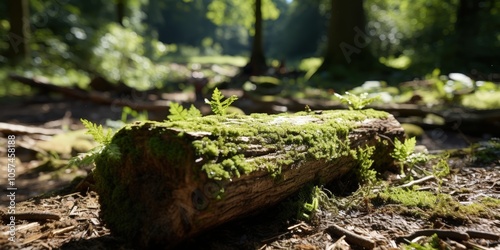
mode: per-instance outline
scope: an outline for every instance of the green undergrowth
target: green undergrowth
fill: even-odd
[[[419,191],[415,189],[393,188],[389,188],[381,192],[370,196],[371,201],[377,206],[391,204],[396,204],[400,206],[392,207],[407,214],[414,215],[425,218],[434,218],[438,217],[447,219],[451,221],[467,221],[470,216],[477,216],[496,219],[500,218],[500,214],[497,212],[500,207],[500,200],[495,198],[485,197],[469,204],[462,204],[454,199],[451,195],[442,193],[437,193],[426,191]]]
[[[314,217],[315,210],[319,208],[335,213],[341,210],[356,210],[373,211],[374,207],[393,213],[398,213],[427,220],[437,218],[442,218],[448,222],[462,224],[476,217],[495,219],[500,218],[498,211],[500,207],[500,199],[489,197],[483,197],[468,203],[461,203],[451,195],[442,191],[445,179],[451,172],[448,162],[449,154],[437,155],[431,155],[425,152],[415,152],[415,138],[409,138],[403,141],[394,140],[394,149],[391,155],[401,168],[401,182],[393,184],[377,179],[381,177],[370,167],[373,163],[372,155],[373,147],[359,148],[353,154],[360,164],[352,170],[352,175],[356,177],[357,190],[346,196],[335,196],[327,190],[319,187],[305,189],[307,197],[303,193],[294,200],[299,209],[298,218],[304,220],[309,220]],[[492,140],[487,143],[475,146],[473,151],[476,162],[485,159],[491,162],[498,158],[498,140]],[[432,176],[436,184],[435,189],[431,191],[420,190],[419,185],[404,186],[415,178],[421,178],[426,176]],[[342,183],[340,187],[347,185]]]

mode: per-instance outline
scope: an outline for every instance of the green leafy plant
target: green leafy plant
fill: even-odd
[[[179,121],[186,120],[190,118],[194,118],[202,116],[201,112],[193,105],[191,105],[189,109],[185,109],[182,105],[178,104],[179,103],[172,102],[169,109],[170,115],[168,115],[168,119],[171,121]]]
[[[436,179],[438,183],[437,194],[441,193],[441,189],[443,181],[443,177],[448,176],[450,173],[450,168],[448,164],[446,159],[449,157],[447,155],[446,157],[439,160],[436,164],[432,166],[432,171],[433,175]]]
[[[230,97],[223,101],[222,101],[224,97],[223,94],[216,87],[212,95],[212,100],[205,99],[205,102],[211,106],[211,110],[217,115],[221,115],[222,116],[226,114],[227,109],[232,103],[238,99],[237,96],[234,95]]]
[[[361,109],[379,99],[379,96],[369,97],[368,93],[363,93],[358,96],[350,93],[345,91],[345,95],[341,95],[337,93],[333,93],[339,99],[341,103],[348,105],[349,109],[352,110],[361,110]]]
[[[81,121],[86,128],[88,129],[87,134],[92,135],[95,141],[99,143],[99,145],[92,149],[87,153],[72,158],[69,162],[70,165],[85,165],[92,164],[98,156],[105,152],[107,153],[110,158],[116,159],[120,157],[121,153],[119,147],[111,142],[112,138],[114,134],[111,129],[104,130],[104,128],[100,125],[95,124],[85,119],[81,119]]]
[[[374,184],[377,180],[376,176],[377,172],[373,169],[371,167],[374,162],[374,160],[370,158],[373,154],[375,147],[368,147],[368,145],[365,149],[361,149],[361,148],[357,150],[357,154],[355,154],[355,156],[359,163],[359,167],[355,169],[356,177],[357,175],[359,181],[363,184],[370,184],[368,185]]]
[[[390,155],[399,162],[401,169],[401,174],[411,179],[411,175],[405,175],[405,166],[409,167],[408,168],[408,173],[411,173],[415,165],[421,162],[425,162],[425,161],[429,160],[429,156],[424,153],[418,153],[414,152],[415,150],[416,141],[415,137],[411,137],[402,142],[397,138],[395,139],[394,144],[394,150]]]
[[[302,204],[299,208],[298,215],[297,217],[300,219],[307,220],[311,220],[314,215],[318,209],[319,207],[319,201],[321,193],[321,188],[317,186],[314,186],[310,189],[308,189],[304,190],[304,193],[299,202],[302,202]]]
[[[87,134],[88,134],[92,135],[95,141],[101,144],[109,144],[111,141],[113,135],[113,131],[110,129],[104,130],[104,128],[100,125],[95,124],[85,119],[81,119],[82,124],[88,129]]]

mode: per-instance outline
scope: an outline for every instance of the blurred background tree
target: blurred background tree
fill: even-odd
[[[8,0],[8,8],[10,29],[8,35],[8,39],[9,47],[8,56],[13,62],[25,60],[28,60],[30,51],[28,41],[31,35],[30,29],[29,18],[29,4],[28,0]]]

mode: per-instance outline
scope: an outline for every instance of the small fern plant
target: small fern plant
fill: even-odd
[[[217,115],[223,116],[226,115],[226,111],[229,106],[235,101],[238,99],[235,95],[231,96],[225,100],[223,102],[224,96],[218,88],[215,88],[215,89],[212,95],[211,100],[205,99],[205,103],[209,104],[211,107],[212,112],[213,112]]]
[[[399,162],[401,169],[401,174],[412,180],[412,175],[405,175],[405,166],[408,166],[408,173],[411,174],[413,167],[419,163],[424,162],[429,160],[429,156],[424,153],[416,153],[415,150],[416,141],[415,137],[411,137],[402,142],[397,138],[395,139],[394,144],[394,150],[390,155]]]
[[[354,152],[354,156],[357,160],[359,162],[359,166],[355,169],[355,173],[358,179],[361,184],[374,185],[377,181],[377,172],[372,167],[374,161],[372,158],[373,152],[374,154],[375,147],[370,147],[368,146],[364,149],[358,147],[357,152]]]
[[[99,145],[95,147],[88,152],[72,158],[69,163],[72,165],[89,165],[93,163],[98,156],[105,152],[106,152],[109,157],[115,158],[119,158],[121,155],[119,148],[115,144],[111,143],[114,132],[109,128],[105,131],[102,125],[98,125],[87,120],[82,118],[81,120],[82,124],[86,127],[88,131],[86,133],[91,135],[93,138]]]
[[[372,97],[368,97],[368,93],[363,93],[358,96],[359,95],[352,94],[348,92],[345,92],[345,95],[341,95],[337,93],[333,93],[338,98],[339,98],[340,102],[348,106],[350,110],[361,110],[361,109],[379,99],[379,96]]]
[[[202,116],[201,112],[193,105],[191,105],[189,109],[185,109],[182,105],[178,104],[179,103],[172,102],[169,109],[170,115],[167,116],[170,121],[178,121],[189,120],[187,119],[192,118],[201,117]]]

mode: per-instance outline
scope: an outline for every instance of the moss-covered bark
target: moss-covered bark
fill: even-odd
[[[129,125],[115,134],[111,143],[97,159],[95,177],[102,207],[102,217],[113,232],[137,243],[139,247],[172,246],[184,239],[204,230],[261,208],[275,204],[310,181],[329,182],[357,166],[354,147],[376,146],[373,158],[377,166],[388,167],[392,161],[388,154],[392,151],[392,144],[387,141],[397,137],[401,140],[404,134],[398,122],[387,113],[370,110],[359,111],[326,111],[321,114],[298,113],[293,115],[210,116],[179,122],[142,122]]]

